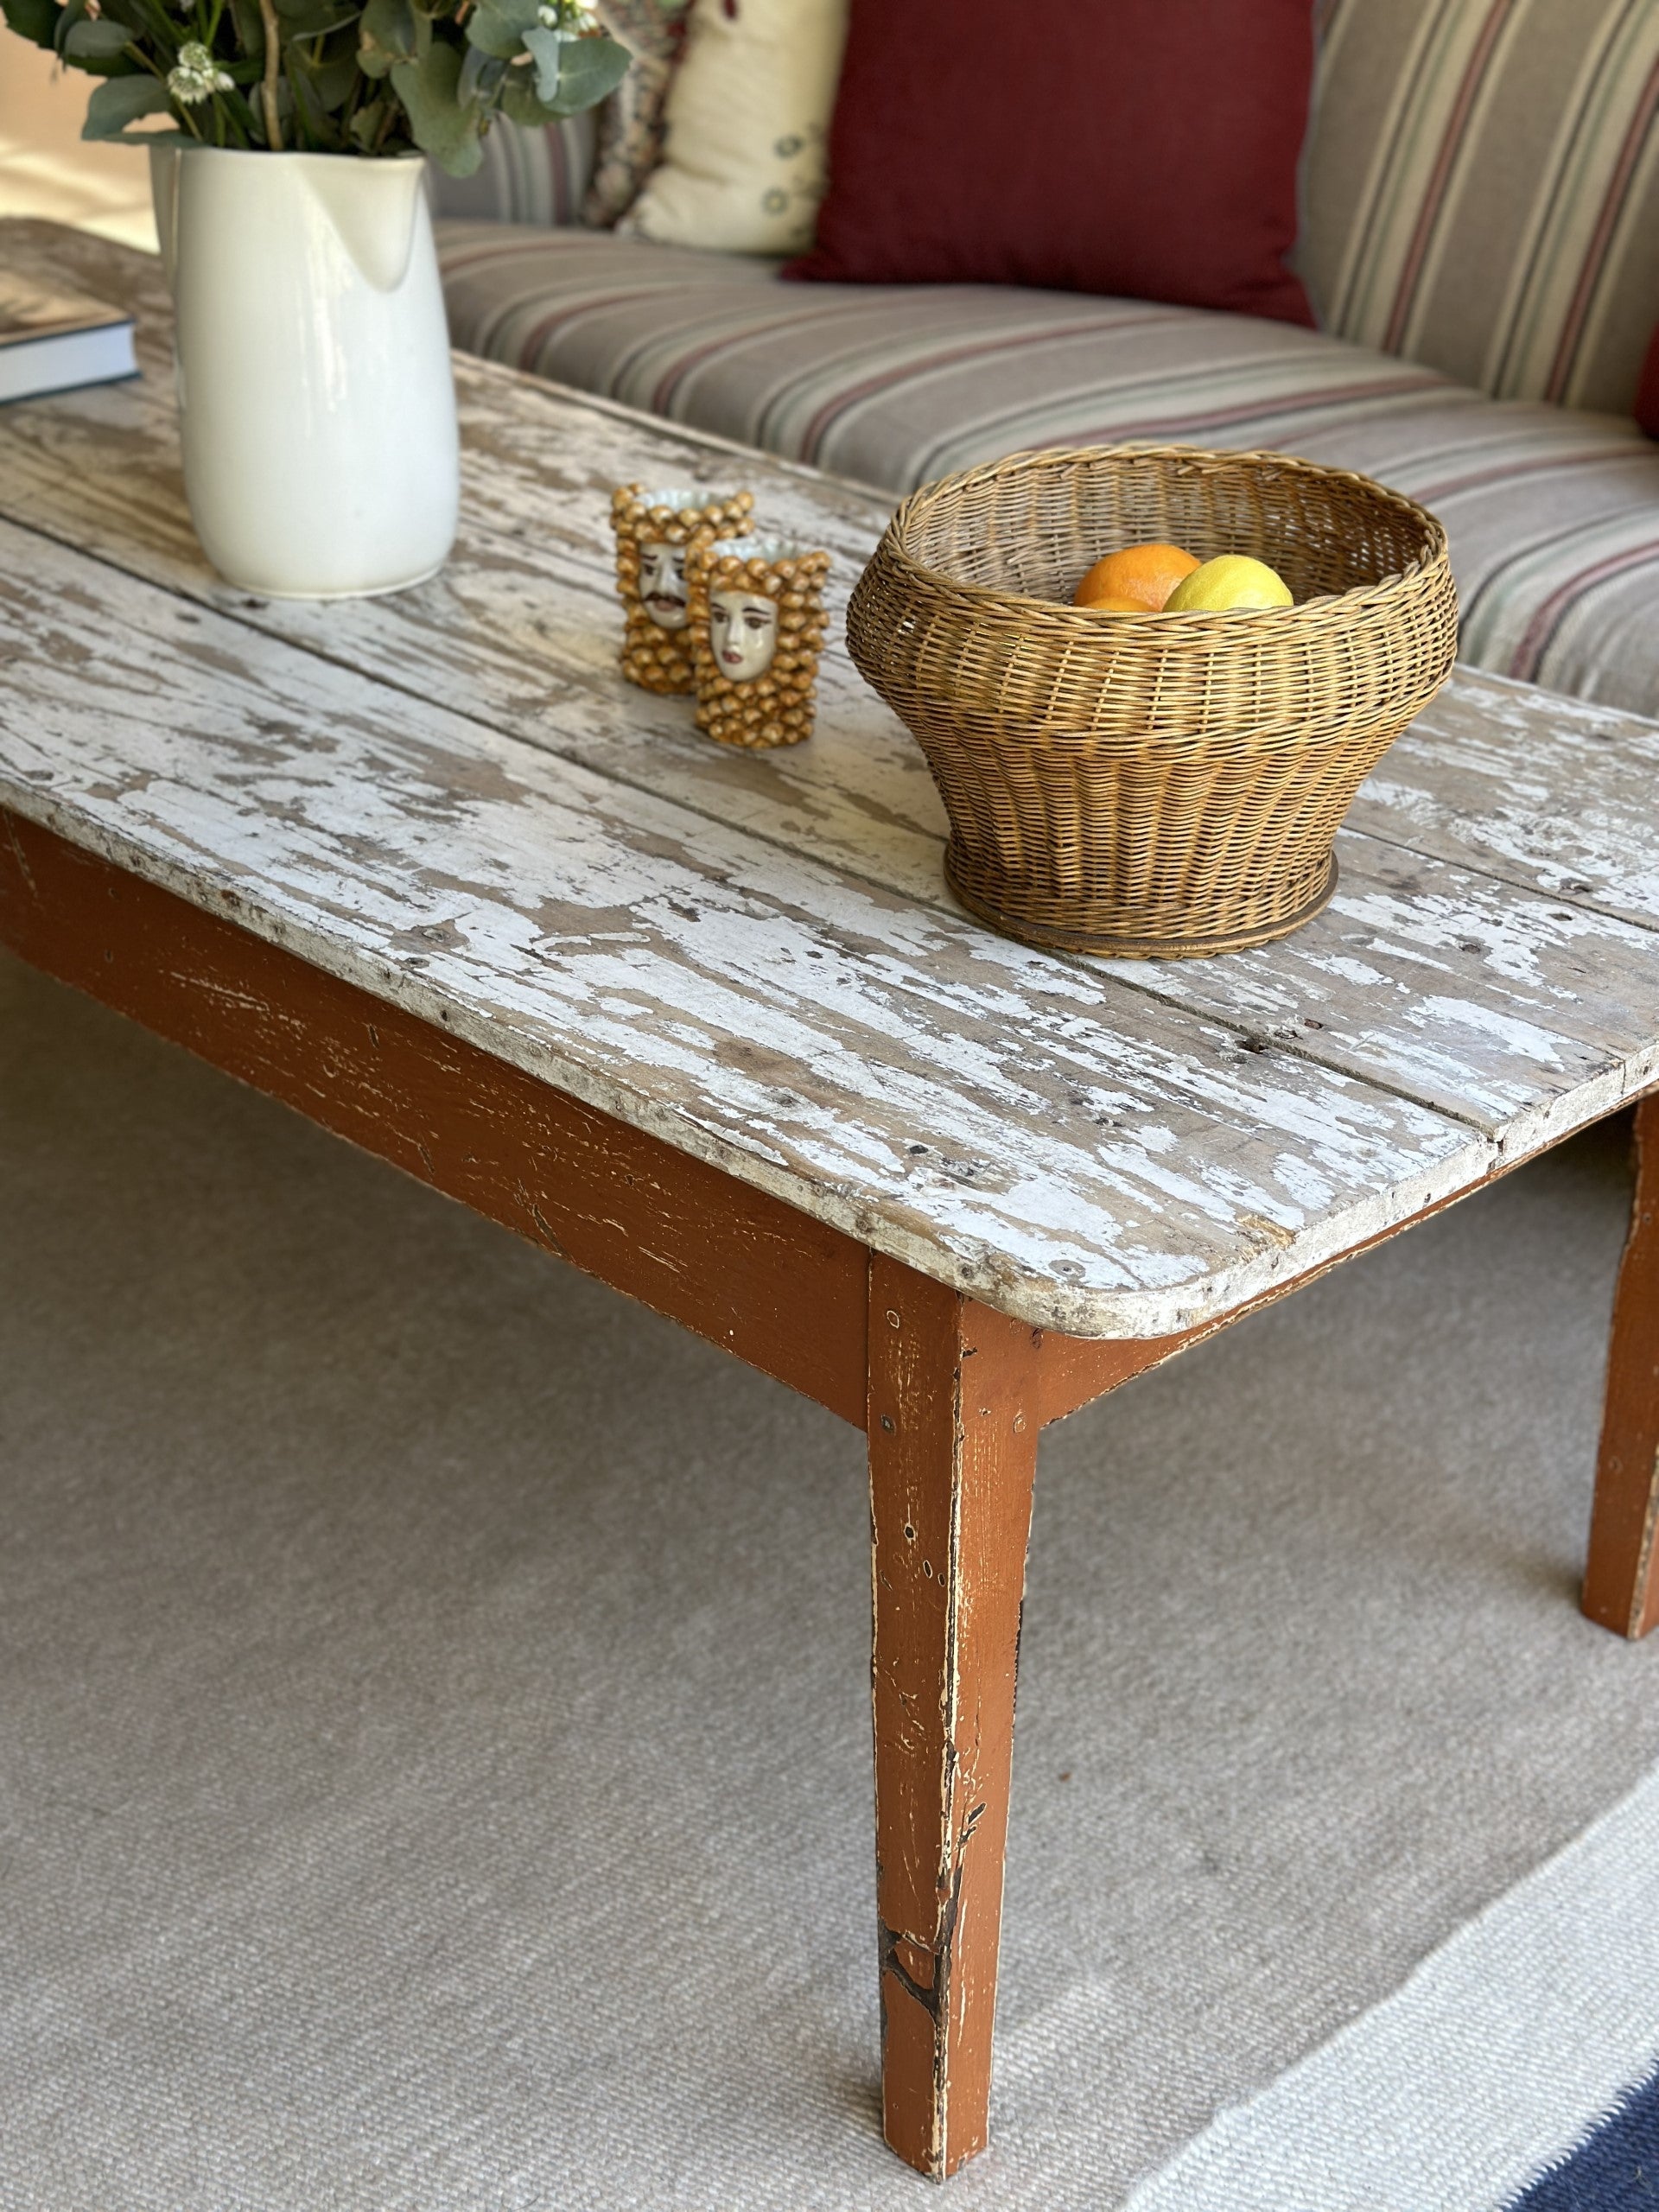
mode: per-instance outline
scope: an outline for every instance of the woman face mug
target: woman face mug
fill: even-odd
[[[696,653],[697,728],[721,744],[755,749],[798,744],[812,731],[816,670],[827,626],[822,591],[830,557],[825,551],[791,541],[747,537],[721,539],[700,532],[690,556],[690,623]]]
[[[770,598],[740,591],[717,589],[710,593],[709,621],[710,650],[722,676],[733,683],[748,682],[767,673],[776,652],[778,633],[778,605]]]

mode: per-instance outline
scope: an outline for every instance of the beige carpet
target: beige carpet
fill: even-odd
[[[859,1439],[825,1414],[67,993],[0,964],[0,2160],[3,2212],[875,2211],[931,2201],[877,2140],[862,1472]],[[1574,1612],[1606,1313],[1626,1191],[1618,1135],[1583,1141],[1052,1432],[1045,1444],[1027,1617],[993,2154],[951,2187],[962,2207],[1099,2212],[1205,2122],[1393,1988],[1425,1951],[1619,1796],[1659,1755],[1659,1650],[1624,1648]]]

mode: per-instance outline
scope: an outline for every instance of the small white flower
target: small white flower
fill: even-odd
[[[596,33],[601,28],[590,8],[579,0],[542,0],[537,10],[538,22],[543,28],[563,31],[571,35],[584,36]]]
[[[198,41],[188,41],[181,46],[176,66],[169,72],[167,81],[169,93],[182,105],[194,105],[208,98],[214,92],[233,89],[233,79],[218,66],[208,48]]]

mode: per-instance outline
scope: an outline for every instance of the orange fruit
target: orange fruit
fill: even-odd
[[[1073,604],[1098,606],[1103,599],[1127,600],[1143,611],[1161,611],[1178,584],[1201,565],[1196,557],[1173,544],[1154,542],[1126,547],[1097,561],[1077,587]]]
[[[1101,595],[1073,601],[1088,611],[1143,615],[1150,610],[1143,601],[1118,595]]]

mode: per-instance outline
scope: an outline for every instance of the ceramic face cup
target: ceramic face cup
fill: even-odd
[[[696,685],[685,567],[688,547],[699,533],[720,536],[747,528],[753,505],[752,493],[689,486],[657,489],[632,485],[619,487],[613,498],[618,593],[624,603],[626,621],[620,664],[628,679],[649,690],[666,694],[689,694]]]
[[[831,561],[828,553],[788,541],[748,537],[720,539],[707,532],[694,543],[688,563],[697,693],[696,727],[722,743],[758,749],[798,743],[812,733],[817,669],[826,631],[822,588]]]

